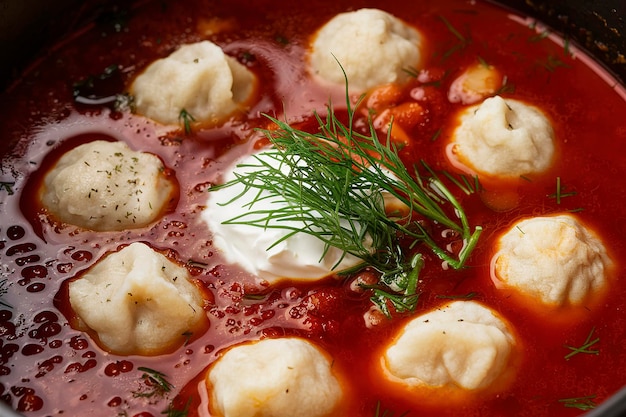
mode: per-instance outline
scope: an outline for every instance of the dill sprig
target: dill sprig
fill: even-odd
[[[556,189],[555,193],[550,194],[548,197],[553,198],[555,199],[557,204],[561,204],[561,200],[566,197],[569,197],[574,196],[578,193],[572,191],[568,192],[565,191],[565,187],[561,185],[561,177],[557,177],[556,180]]]
[[[137,369],[143,372],[142,378],[146,383],[150,385],[152,389],[149,391],[136,391],[132,393],[136,397],[144,397],[149,398],[155,396],[162,396],[171,391],[174,386],[166,379],[167,375],[147,367],[138,367]]]
[[[370,265],[382,274],[378,285],[366,287],[373,290],[372,300],[388,316],[387,300],[398,312],[413,311],[417,300],[417,277],[424,261],[421,255],[412,251],[418,243],[423,243],[442,260],[456,269],[463,267],[476,244],[482,229],[479,225],[472,231],[462,207],[435,172],[423,162],[427,175],[421,175],[416,166],[411,173],[404,165],[393,142],[388,136],[385,141],[380,141],[370,117],[366,133],[354,129],[355,113],[351,105],[346,84],[347,124],[341,121],[331,103],[324,119],[316,112],[317,131],[313,133],[297,129],[280,120],[266,115],[278,128],[262,131],[274,146],[254,155],[251,162],[240,164],[233,180],[211,188],[212,191],[238,184],[243,185],[243,191],[224,204],[232,203],[248,192],[255,196],[245,207],[246,211],[228,220],[225,224],[241,224],[269,229],[282,229],[288,232],[272,246],[300,232],[314,236],[326,244],[324,253],[332,246],[360,259],[364,262],[344,274]],[[427,230],[432,223],[455,231],[464,242],[457,256],[439,246]],[[385,197],[394,198],[407,208],[399,212],[387,213]],[[269,209],[254,209],[261,200],[277,205]],[[409,246],[399,245],[409,239]]]
[[[437,295],[436,298],[443,299],[457,300],[459,299],[466,300],[470,300],[475,298],[478,294],[479,293],[473,292],[468,292],[470,293],[455,295]]]
[[[416,307],[419,296],[417,290],[417,286],[419,274],[424,265],[423,256],[418,253],[412,258],[408,272],[404,271],[402,267],[391,273],[387,273],[382,275],[378,285],[368,285],[362,284],[361,286],[366,289],[372,290],[371,300],[380,310],[386,317],[391,317],[392,313],[389,307],[389,303],[394,306],[395,311],[401,313],[414,311]]]
[[[563,346],[571,351],[563,357],[567,360],[580,353],[596,355],[600,353],[598,349],[590,349],[600,341],[599,337],[592,339],[595,329],[595,325],[591,330],[582,346],[578,347],[567,345]]]
[[[443,58],[446,59],[453,54],[458,51],[462,50],[468,46],[471,42],[471,37],[465,36],[458,30],[443,16],[439,16],[439,17],[446,27],[454,36],[458,42],[451,48],[443,54]]]
[[[567,408],[575,408],[580,410],[587,411],[595,408],[596,404],[594,400],[596,397],[596,395],[588,395],[588,396],[568,398],[557,400]]]
[[[178,119],[182,124],[186,135],[190,135],[192,132],[192,122],[195,122],[196,120],[193,115],[188,112],[184,107],[179,113]]]
[[[15,187],[15,182],[12,182],[0,181],[0,190],[3,190],[7,192],[9,194],[7,195],[12,195],[15,193],[13,189],[14,185]]]

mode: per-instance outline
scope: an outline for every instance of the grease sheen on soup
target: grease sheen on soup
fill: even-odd
[[[98,415],[156,416],[168,409],[188,410],[188,416],[207,415],[206,372],[225,349],[258,339],[291,336],[307,339],[327,352],[344,390],[340,414],[361,417],[375,416],[377,407],[390,413],[429,416],[576,416],[588,405],[599,404],[625,384],[626,357],[620,344],[626,335],[624,284],[621,271],[626,248],[623,242],[626,193],[619,183],[626,173],[624,158],[626,131],[618,115],[626,114],[625,89],[574,46],[535,22],[483,2],[425,1],[410,5],[403,1],[297,2],[185,0],[142,3],[96,22],[62,42],[2,95],[0,118],[2,163],[0,197],[1,228],[0,397],[15,409],[33,416],[93,414]],[[446,158],[446,148],[466,104],[448,99],[449,86],[466,69],[485,62],[500,73],[499,95],[533,104],[550,116],[556,140],[554,163],[544,172],[518,178],[484,179],[481,192],[467,195],[451,184],[471,223],[485,229],[465,268],[458,270],[446,269],[434,255],[425,252],[426,265],[420,276],[417,315],[456,299],[475,300],[494,310],[513,327],[518,350],[506,381],[485,391],[408,390],[384,377],[379,360],[412,314],[365,320],[371,307],[369,294],[351,285],[356,278],[366,279],[374,272],[366,270],[346,277],[331,277],[308,284],[289,280],[267,286],[238,266],[229,264],[212,242],[212,233],[201,219],[209,185],[218,183],[232,162],[268,144],[255,129],[271,127],[264,114],[275,114],[309,131],[315,129],[314,110],[324,114],[330,97],[343,118],[344,87],[330,88],[307,74],[306,56],[311,34],[336,14],[365,7],[381,8],[419,29],[423,46],[418,72],[390,95],[379,89],[367,96],[380,114],[388,109],[405,134],[393,137],[402,147],[400,154],[407,167],[425,160],[434,170],[466,175]],[[207,330],[191,335],[183,346],[156,356],[112,355],[98,346],[95,334],[79,331],[68,301],[68,284],[109,253],[133,242],[144,242],[187,268],[203,295],[209,323]],[[176,197],[160,219],[143,228],[97,233],[62,223],[47,213],[37,196],[46,173],[67,150],[94,140],[125,141],[131,148],[158,155],[177,183]],[[615,273],[605,289],[579,307],[547,308],[510,290],[495,288],[489,272],[497,238],[520,219],[572,211],[601,238],[615,264]],[[180,45],[210,40],[258,77],[258,96],[250,107],[221,124],[166,127],[111,105],[113,100],[83,100],[88,96],[103,98],[127,92],[132,81],[152,62],[168,55]],[[145,368],[163,373],[173,388],[168,392],[158,392]],[[571,349],[598,338],[588,352],[569,356]],[[367,112],[358,114],[356,123],[365,126]]]

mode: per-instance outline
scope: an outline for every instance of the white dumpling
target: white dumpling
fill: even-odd
[[[506,178],[513,178],[525,175],[544,172],[552,165],[555,150],[553,129],[549,119],[537,108],[519,101],[495,96],[486,99],[480,104],[465,109],[460,117],[460,124],[453,133],[452,140],[448,155],[453,163],[460,163],[478,174]]]
[[[125,143],[97,140],[79,146],[65,153],[46,175],[41,193],[42,204],[55,217],[64,222],[84,228],[99,231],[111,231],[142,227],[152,223],[162,214],[174,197],[173,193],[175,188],[171,178],[165,175],[163,162],[156,155],[131,150]]]
[[[247,103],[251,98],[256,87],[256,76],[232,57],[225,55],[220,47],[209,41],[202,41],[182,46],[166,58],[159,59],[147,67],[134,81],[131,88],[137,113],[164,124],[177,124],[181,122],[181,111],[184,110],[197,122],[219,123]]]
[[[326,277],[359,264],[362,260],[335,247],[330,247],[325,253],[325,243],[316,237],[305,233],[297,233],[285,239],[292,231],[281,228],[265,228],[248,224],[224,223],[234,218],[251,211],[264,210],[276,210],[286,207],[287,203],[268,198],[269,194],[264,191],[259,194],[255,189],[249,190],[238,199],[231,202],[234,196],[242,194],[246,189],[242,182],[232,186],[211,192],[202,217],[213,233],[213,244],[221,250],[229,262],[239,264],[247,271],[272,284],[283,279],[314,280]],[[234,180],[237,176],[262,169],[258,159],[277,168],[279,159],[267,152],[247,156],[237,162],[225,176],[223,182]],[[278,224],[292,226],[295,230],[304,228],[304,223],[300,221],[282,221]],[[283,164],[280,169],[288,169],[288,164]]]
[[[81,325],[95,332],[102,346],[113,353],[150,355],[162,353],[184,343],[189,337],[189,333],[202,328],[206,324],[207,317],[203,309],[203,299],[197,287],[189,281],[190,277],[189,272],[143,243],[133,243],[118,252],[110,254],[98,262],[83,275],[69,284],[69,298],[72,309],[76,313]]]
[[[456,301],[426,313],[411,320],[401,331],[398,337],[384,352],[383,365],[391,379],[412,387],[442,387],[451,386],[469,390],[486,388],[504,372],[508,365],[515,340],[507,324],[488,308],[474,301]]]
[[[516,289],[540,303],[556,306],[565,305],[578,305],[606,285],[608,273],[612,263],[601,240],[571,214],[529,218],[515,223],[496,242],[497,251],[492,260],[492,278],[497,286]]]
[[[323,417],[333,415],[343,395],[341,386],[337,378],[333,375],[332,362],[322,350],[309,342],[298,338],[282,338],[280,339],[266,339],[253,343],[236,346],[227,351],[212,367],[208,373],[207,380],[212,415],[223,417],[291,417],[295,415],[302,417]]]
[[[421,65],[421,35],[417,30],[389,13],[376,9],[361,9],[356,11],[338,14],[318,30],[312,42],[310,54],[310,71],[330,83],[345,84],[345,78],[342,66],[352,91],[360,91],[388,83],[403,83],[410,77],[406,69],[417,68]]]

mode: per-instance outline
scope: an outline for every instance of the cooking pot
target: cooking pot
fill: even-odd
[[[79,0],[57,0],[53,2],[38,0],[0,0],[0,93],[19,79],[20,73],[36,62],[37,57],[46,54],[54,43],[91,21],[105,17],[116,9],[128,7],[129,2],[100,0],[83,1]],[[502,0],[497,3],[538,19],[576,43],[595,57],[622,83],[626,83],[626,2],[622,0]],[[626,417],[626,387],[588,414],[584,417]],[[0,417],[20,416],[0,401]]]

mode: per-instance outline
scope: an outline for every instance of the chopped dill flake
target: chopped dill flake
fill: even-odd
[[[569,57],[573,57],[574,55],[573,51],[571,50],[571,46],[570,39],[567,37],[565,37],[564,40],[564,46],[563,44],[564,50],[564,54]]]
[[[201,268],[202,269],[208,267],[208,264],[203,262],[197,261],[190,259],[187,261],[187,265],[191,267],[197,268]]]
[[[443,174],[466,194],[469,195],[477,192],[483,189],[482,188],[477,175],[473,176],[471,180],[465,175],[460,175],[460,180],[454,177],[450,172],[444,171]]]
[[[411,66],[401,69],[411,77],[416,78],[419,76],[419,71],[417,68]]]
[[[601,340],[599,337],[592,339],[595,329],[595,325],[591,330],[582,346],[576,347],[568,345],[564,345],[565,349],[566,348],[572,351],[568,353],[568,354],[564,356],[565,360],[569,360],[574,356],[578,354],[582,353],[586,354],[599,355],[599,350],[595,349],[590,349]]]
[[[148,398],[156,396],[163,396],[171,391],[174,386],[170,382],[166,380],[167,376],[161,372],[145,367],[138,367],[137,370],[144,372],[142,378],[151,389],[147,391],[133,391],[133,397],[141,397]]]
[[[443,58],[445,59],[447,58],[456,52],[462,50],[466,47],[471,43],[471,39],[469,36],[465,36],[460,33],[444,16],[438,16],[442,21],[450,32],[454,35],[458,41],[455,45],[445,52],[444,51]]]
[[[567,408],[576,408],[580,410],[584,410],[584,411],[593,409],[596,407],[596,403],[593,401],[596,397],[596,395],[587,395],[589,396],[576,397],[564,399],[560,399],[559,402],[563,404]]]
[[[528,38],[529,42],[538,42],[546,38],[550,35],[550,31],[546,30],[544,30],[532,36],[531,36]]]
[[[555,193],[549,195],[550,198],[555,198],[557,204],[561,204],[561,200],[566,197],[569,197],[574,196],[578,193],[574,192],[566,192],[564,187],[562,186],[561,181],[561,177],[557,177],[556,182],[556,189]]]
[[[466,294],[454,295],[437,295],[437,298],[444,299],[449,299],[456,300],[460,299],[465,300],[470,300],[475,298],[478,294],[479,293],[474,292],[470,292]]]
[[[244,299],[249,300],[258,301],[263,300],[268,296],[265,294],[259,294],[245,293],[243,296]]]
[[[166,410],[161,413],[162,414],[166,415],[166,417],[187,417],[191,403],[192,399],[190,398],[189,398],[186,403],[185,407],[181,410],[174,408],[172,403],[168,404],[168,406]]]
[[[196,120],[193,115],[190,114],[187,110],[183,108],[180,112],[178,118],[181,123],[182,123],[184,130],[185,134],[188,135],[192,133],[192,130],[191,123],[196,121]]]
[[[572,213],[578,213],[584,211],[585,209],[581,207],[573,209],[566,210],[569,212]]]
[[[511,94],[515,93],[515,85],[509,82],[508,77],[504,76],[501,87],[494,93],[497,95],[507,94]]]
[[[569,65],[568,65],[559,58],[554,55],[550,54],[546,59],[545,61],[538,61],[537,64],[542,67],[546,69],[549,72],[554,72],[557,68],[561,67],[565,68],[569,68]]]
[[[15,184],[15,182],[10,182],[0,181],[0,190],[5,190],[8,194],[9,195],[13,195],[14,193],[13,187]]]
[[[289,40],[285,36],[281,35],[277,35],[275,38],[276,42],[280,44],[281,45],[285,46],[289,44]]]
[[[442,128],[439,128],[433,135],[430,140],[432,142],[436,141],[438,139],[442,132]]]
[[[381,405],[380,401],[378,401],[376,407],[374,417],[394,417],[394,413],[389,411],[390,410],[381,410]],[[399,417],[403,417],[408,415],[410,411],[406,411],[398,416]]]

